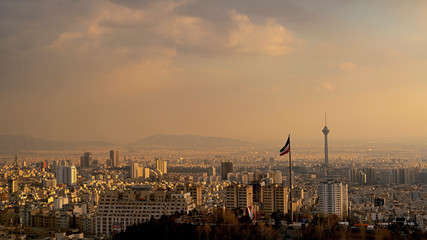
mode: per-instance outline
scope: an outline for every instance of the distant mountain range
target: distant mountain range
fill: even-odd
[[[143,138],[131,144],[126,145],[122,145],[123,148],[142,149],[150,148],[151,149],[155,148],[192,149],[230,148],[250,146],[250,143],[239,140],[228,138],[187,135],[163,135],[159,134]],[[96,148],[118,147],[120,145],[102,141],[83,141],[79,142],[67,141],[59,141],[49,140],[23,135],[0,135],[0,153],[11,153],[25,151],[52,150],[76,150]]]
[[[67,150],[80,149],[88,147],[104,147],[113,146],[113,144],[106,142],[99,141],[85,142],[59,141],[49,140],[37,138],[25,135],[15,136],[17,135],[0,135],[0,152],[7,153],[26,151],[49,150]]]
[[[178,148],[189,149],[212,148],[228,148],[245,147],[250,145],[250,143],[243,141],[235,139],[218,137],[200,136],[192,135],[168,135],[158,134],[141,139],[135,142],[132,146],[135,147],[147,147],[151,146]]]

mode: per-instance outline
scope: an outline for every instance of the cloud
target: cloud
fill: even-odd
[[[273,95],[282,90],[267,82],[261,83],[259,79],[266,78],[266,72],[274,75],[273,71],[263,71],[267,66],[260,66],[257,60],[281,60],[269,56],[284,56],[293,51],[300,41],[286,26],[275,18],[248,13],[241,9],[234,10],[239,4],[229,5],[225,2],[216,9],[218,16],[206,16],[178,11],[187,5],[189,1],[151,1],[138,4],[144,1],[59,1],[42,0],[38,3],[9,1],[0,2],[0,70],[2,77],[0,81],[0,92],[4,103],[1,107],[15,118],[24,119],[37,118],[32,125],[6,121],[3,129],[33,129],[35,133],[49,132],[52,137],[65,138],[42,120],[55,114],[59,120],[55,123],[56,129],[68,129],[69,124],[81,130],[75,132],[64,130],[64,134],[77,138],[108,133],[98,122],[100,118],[106,119],[104,126],[119,126],[119,117],[112,119],[108,116],[110,107],[125,109],[121,115],[140,121],[142,126],[151,121],[160,129],[171,123],[165,120],[163,126],[157,123],[157,119],[173,119],[169,116],[177,116],[190,124],[194,123],[193,119],[186,119],[198,108],[205,110],[204,104],[210,105],[218,110],[211,113],[215,116],[223,116],[223,106],[237,99],[230,112],[240,107],[248,96]],[[137,135],[130,126],[123,126],[128,135]],[[80,115],[91,115],[86,122],[76,118]],[[33,109],[30,113],[24,110],[29,106]],[[172,107],[174,111],[163,111]],[[240,91],[240,86],[248,86]],[[34,112],[43,112],[36,116]],[[259,75],[255,80],[255,72]]]
[[[232,10],[230,13],[233,25],[230,35],[230,47],[234,49],[236,52],[245,53],[255,53],[273,56],[287,55],[292,49],[291,45],[300,41],[292,35],[294,34],[287,30],[273,19],[267,19],[263,25],[257,25],[251,22],[248,16],[243,14],[240,14]]]
[[[175,49],[176,55],[185,54],[198,54],[204,56],[223,56],[243,54],[253,54],[271,56],[280,56],[288,54],[300,40],[290,31],[271,17],[262,17],[263,22],[254,21],[249,15],[229,8],[240,5],[223,3],[214,10],[222,18],[199,15],[181,10],[193,4],[208,5],[211,3],[200,1],[175,1],[169,0],[140,2],[131,0],[123,1],[96,1],[82,5],[72,2],[65,1],[61,4],[45,0],[37,4],[21,4],[10,2],[0,4],[5,13],[0,24],[0,51],[3,56],[10,55],[18,56],[19,52],[29,58],[32,50],[47,51],[51,50],[64,56],[81,54],[80,58],[94,57],[96,53],[103,52],[112,59],[116,59],[117,49],[127,48],[132,49],[132,59],[146,60],[151,57],[147,55],[147,49],[158,48]],[[15,14],[6,14],[12,10]],[[107,60],[102,56],[102,61]]]
[[[328,91],[332,91],[334,88],[332,84],[328,82],[322,82],[322,87],[323,89]]]
[[[315,85],[312,89],[317,92],[322,91],[330,91],[334,90],[334,86],[329,82],[325,82],[323,81]],[[302,85],[300,89],[302,91],[304,91],[308,89],[306,85]]]
[[[356,64],[355,64],[352,62],[344,62],[340,64],[339,67],[342,70],[350,72],[356,70],[357,68]]]
[[[82,39],[84,37],[82,32],[65,32],[61,34],[60,34],[58,38],[51,44],[51,46],[53,49],[64,50],[70,46],[70,45],[75,43]]]
[[[211,3],[202,1],[172,0],[150,1],[114,1],[102,0],[90,2],[75,2],[63,1],[57,2],[43,0],[36,5],[29,1],[24,4],[9,1],[0,3],[0,11],[2,15],[0,25],[0,70],[5,78],[0,81],[2,92],[17,91],[23,85],[37,85],[43,91],[43,86],[57,87],[61,90],[68,89],[73,85],[84,83],[96,87],[96,91],[109,91],[115,88],[121,89],[120,93],[126,94],[125,85],[133,86],[132,92],[138,92],[148,82],[163,81],[178,68],[179,60],[199,56],[216,59],[221,58],[227,59],[231,56],[283,56],[288,54],[302,41],[274,18],[266,17],[265,13],[253,18],[247,14],[232,9],[236,8],[250,12],[256,16],[256,9],[242,7],[237,2],[229,4],[225,1],[214,9],[218,17],[198,15],[193,11],[181,11],[193,4],[210,8]],[[21,77],[27,72],[33,73],[31,78]],[[120,84],[114,83],[113,76],[120,79]]]

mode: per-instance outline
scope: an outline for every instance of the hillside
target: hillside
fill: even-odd
[[[155,146],[159,147],[182,148],[188,149],[211,148],[232,148],[249,146],[250,144],[247,142],[235,139],[218,137],[199,136],[193,135],[168,135],[158,134],[141,139],[137,141],[132,145],[135,147],[146,147]]]

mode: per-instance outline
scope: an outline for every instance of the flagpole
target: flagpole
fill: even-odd
[[[293,220],[293,214],[292,201],[293,203],[292,196],[292,170],[291,153],[291,147],[290,134],[288,135],[289,141],[289,190],[290,188],[289,195],[289,211],[291,222],[292,224]]]

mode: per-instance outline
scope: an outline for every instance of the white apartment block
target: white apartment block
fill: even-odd
[[[182,191],[169,192],[165,190],[151,191],[140,191],[128,190],[123,192],[115,191],[105,191],[100,197],[94,225],[95,229],[95,234],[99,236],[111,234],[113,230],[124,231],[129,226],[148,221],[152,218],[158,219],[163,215],[172,215],[177,212],[183,212],[188,213],[195,208],[195,205],[190,194]]]
[[[332,180],[327,180],[327,181],[320,183],[318,187],[319,197],[319,211],[327,215],[334,214],[340,217],[344,217],[347,216],[348,210],[348,188],[347,184],[339,183],[335,182]]]

